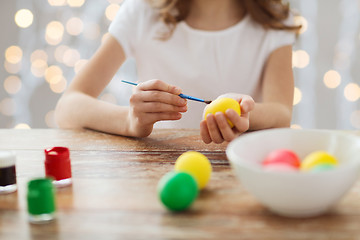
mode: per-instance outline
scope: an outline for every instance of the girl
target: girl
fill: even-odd
[[[125,0],[109,29],[110,35],[83,69],[74,79],[58,103],[56,109],[56,117],[58,125],[63,128],[88,128],[121,135],[137,137],[146,137],[151,133],[155,124],[160,127],[199,128],[204,143],[230,141],[245,131],[279,127],[288,127],[291,121],[294,84],[293,80],[291,58],[293,44],[297,27],[284,23],[289,17],[289,7],[278,0]],[[118,106],[101,101],[97,98],[127,58],[136,58],[139,85],[135,87],[130,100],[130,106]],[[233,110],[227,110],[226,114],[219,113],[207,115],[207,120],[203,120],[204,103],[188,101],[178,96],[181,92],[186,94],[210,100],[225,96],[234,98],[240,103],[242,115],[238,116]],[[226,117],[235,124],[232,129],[227,123]]]

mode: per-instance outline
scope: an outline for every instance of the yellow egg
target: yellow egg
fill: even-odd
[[[240,117],[241,113],[240,104],[235,99],[229,98],[219,98],[213,101],[206,107],[204,117],[206,119],[208,114],[214,114],[217,112],[221,112],[226,113],[224,112],[228,109],[232,109],[236,111],[239,115]],[[231,128],[234,126],[232,122],[231,121],[227,119],[228,122]]]
[[[195,151],[188,151],[179,156],[180,157],[176,160],[175,167],[175,171],[181,171],[186,172],[192,175],[195,179],[198,185],[198,189],[203,189],[206,185],[210,179],[212,168],[211,164],[207,157],[200,153]]]
[[[318,165],[325,164],[330,165],[334,165],[334,166],[338,165],[338,162],[336,158],[328,153],[324,151],[316,151],[306,156],[302,162],[300,168],[302,170],[310,170]]]

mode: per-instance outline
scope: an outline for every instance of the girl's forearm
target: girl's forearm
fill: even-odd
[[[57,105],[55,115],[57,124],[62,128],[87,128],[104,132],[121,135],[128,135],[128,107],[119,106],[102,101],[82,93],[76,92],[71,92],[62,96]]]
[[[292,109],[282,104],[278,103],[256,103],[254,110],[250,112],[250,126],[249,130],[258,130],[272,128],[286,127],[290,127],[291,120],[292,114]]]

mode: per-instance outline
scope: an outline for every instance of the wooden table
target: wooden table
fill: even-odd
[[[256,201],[241,185],[236,179],[230,167],[225,154],[226,145],[202,144],[197,130],[157,130],[150,137],[143,139],[128,138],[84,130],[79,131],[48,129],[18,130],[4,129],[0,131],[0,150],[14,150],[17,155],[18,192],[6,195],[0,195],[0,239],[173,239],[252,239],[256,240],[309,239],[360,239],[360,180],[352,189],[328,214],[316,218],[300,219],[285,218],[274,215]],[[53,146],[69,146],[72,162],[73,186],[56,191],[57,217],[55,221],[40,226],[28,223],[26,200],[27,182],[32,178],[44,176],[44,149]],[[188,211],[179,213],[171,213],[164,208],[158,199],[156,191],[157,183],[162,176],[173,169],[175,161],[179,155],[188,150],[200,151],[212,161],[213,171],[211,180]]]

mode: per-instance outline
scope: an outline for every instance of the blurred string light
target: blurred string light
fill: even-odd
[[[54,75],[54,76],[50,78],[49,82],[50,86],[51,89],[54,89],[51,86],[53,86],[65,80],[66,81],[64,76],[62,75]],[[59,90],[55,92],[60,93],[64,90]]]
[[[63,58],[64,60],[64,54],[69,48],[69,47],[65,45],[61,45],[56,48],[54,53],[56,61],[60,63],[63,63],[64,62]]]
[[[24,123],[20,123],[18,124],[13,128],[16,129],[31,129],[31,127],[27,124]]]
[[[49,67],[45,70],[45,78],[47,82],[53,84],[58,83],[63,76],[63,72],[61,68],[60,67],[56,65],[53,65]]]
[[[79,7],[83,6],[83,5],[85,2],[85,0],[48,0],[49,5],[58,7],[59,6],[63,6],[67,5],[71,7]]]
[[[43,50],[39,49],[34,51],[33,51],[30,57],[30,61],[33,62],[39,59],[40,59],[46,62],[48,61],[48,54]]]
[[[111,4],[120,4],[124,1],[122,0],[109,0],[107,1]]]
[[[20,72],[21,68],[21,62],[19,62],[15,64],[9,63],[9,62],[5,60],[4,65],[5,70],[9,73],[11,74],[15,74]]]
[[[17,76],[10,76],[6,78],[4,82],[4,88],[8,94],[15,94],[21,90],[22,84],[20,78]]]
[[[21,62],[23,57],[23,53],[22,49],[18,46],[13,45],[13,46],[8,47],[5,52],[5,56],[4,67],[7,72],[11,74],[14,74],[18,73],[21,69]]]
[[[13,45],[13,46],[8,47],[5,52],[5,60],[10,63],[12,64],[16,64],[20,62],[22,59],[23,53],[22,49],[18,46]]]
[[[68,34],[76,36],[77,35],[81,34],[83,31],[84,26],[83,22],[80,18],[76,17],[73,17],[69,19],[66,24],[66,30]]]
[[[63,57],[63,63],[69,67],[74,67],[76,62],[78,62],[81,58],[79,51],[75,49],[69,48],[64,52]]]
[[[62,23],[58,21],[51,21],[51,22],[47,24],[45,34],[45,39],[48,44],[52,45],[56,45],[60,43],[62,41],[64,32],[64,27]]]
[[[66,87],[67,87],[67,83],[66,79],[62,76],[58,76],[59,79],[55,80],[57,81],[51,82],[50,83],[50,88],[54,93],[58,93],[59,94],[65,91]]]
[[[85,0],[67,0],[67,4],[71,7],[81,7],[85,2]]]
[[[17,11],[15,15],[15,23],[21,28],[26,28],[30,26],[33,22],[33,18],[34,18],[33,14],[30,10],[26,9],[21,9]]]
[[[16,109],[16,105],[14,100],[11,98],[4,98],[0,103],[0,111],[3,115],[7,116],[11,116],[15,114]]]
[[[325,86],[332,89],[336,88],[340,85],[341,81],[341,77],[339,73],[337,71],[333,70],[330,70],[324,74],[323,83],[324,81]]]
[[[34,76],[39,78],[43,77],[48,66],[48,62],[47,64],[48,58],[48,54],[43,50],[38,49],[33,52],[32,53],[30,57],[31,67],[31,72]]]
[[[302,129],[302,127],[300,125],[296,124],[292,124],[290,127],[293,129]]]
[[[41,59],[37,59],[33,61],[31,65],[31,73],[36,77],[40,78],[44,76],[45,72],[48,67],[48,66],[47,62]]]
[[[344,95],[347,101],[353,102],[357,101],[360,97],[360,88],[358,84],[354,83],[348,83],[345,87],[344,91]]]
[[[50,128],[56,128],[57,126],[55,119],[55,111],[53,110],[49,111],[45,116],[45,121],[46,125]]]
[[[106,9],[105,14],[106,18],[110,21],[111,21],[115,18],[116,14],[120,7],[120,5],[119,4],[111,3]]]
[[[66,0],[48,0],[49,5],[54,6],[62,6],[66,5]]]
[[[302,93],[300,89],[296,87],[294,89],[294,96],[293,105],[297,105],[300,101],[301,102],[302,97]]]
[[[293,67],[300,68],[304,68],[309,65],[310,59],[310,57],[308,53],[304,50],[296,50],[298,51],[293,51],[292,57],[292,61]]]
[[[299,30],[299,34],[303,34],[308,28],[308,22],[305,17],[301,16],[296,16],[295,15],[294,20],[295,25],[301,25],[301,29]]]

